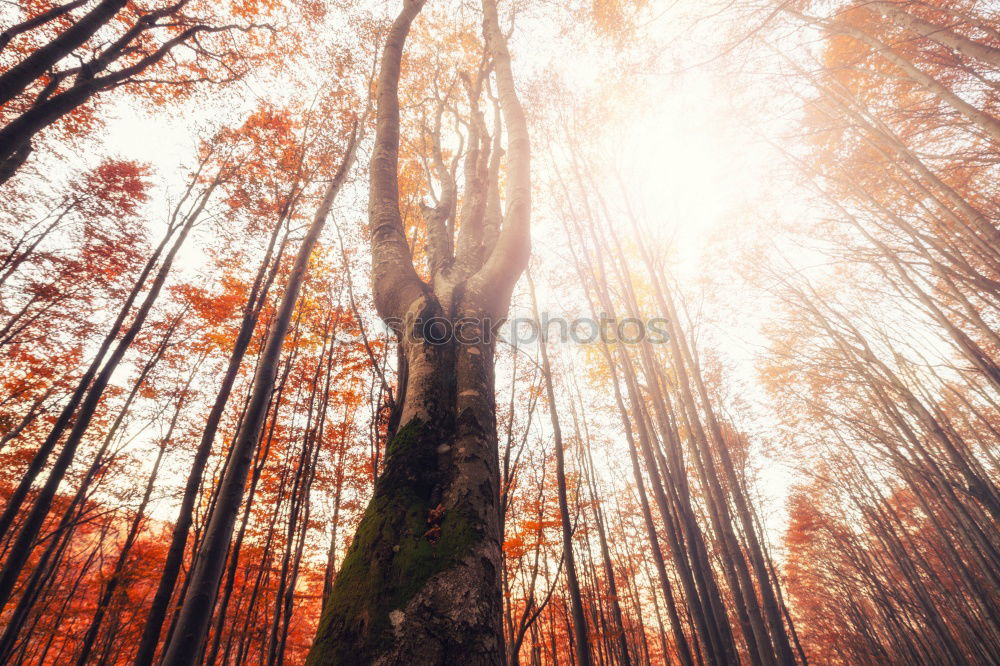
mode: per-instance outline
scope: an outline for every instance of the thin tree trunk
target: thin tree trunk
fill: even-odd
[[[545,385],[553,433],[555,451],[557,487],[563,547],[565,554],[567,580],[572,616],[572,622],[576,648],[576,657],[581,666],[591,666],[592,660],[587,625],[583,609],[572,544],[572,526],[569,512],[566,487],[564,449],[547,347],[546,335],[543,330],[539,342],[542,364],[542,373]],[[538,309],[533,280],[529,271],[527,277],[535,321],[541,321]]]
[[[151,666],[167,611],[183,561],[188,539],[194,516],[193,512],[200,490],[205,467],[208,461],[218,428],[258,321],[260,311],[266,301],[284,250],[284,241],[277,252],[272,271],[268,269],[281,224],[276,222],[264,258],[259,268],[244,311],[240,327],[219,389],[207,419],[185,486],[184,492],[171,535],[171,539],[163,569],[144,626],[135,658],[135,666]]]
[[[163,666],[187,666],[197,659],[205,639],[233,531],[236,515],[242,501],[247,475],[266,414],[266,408],[277,374],[279,357],[305,275],[309,258],[323,228],[333,203],[353,164],[358,137],[356,129],[351,137],[341,165],[328,187],[305,237],[300,246],[267,340],[257,372],[247,413],[233,442],[233,457],[220,483],[219,500],[209,519],[190,580],[189,589],[179,614],[176,628],[164,651]]]

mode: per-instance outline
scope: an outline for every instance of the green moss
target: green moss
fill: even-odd
[[[466,517],[456,510],[445,514],[440,525],[441,532],[434,543],[424,535],[428,528],[426,520],[429,506],[413,506],[407,517],[407,530],[392,564],[403,576],[394,589],[387,611],[402,609],[422,587],[429,578],[459,561],[476,541],[476,534]]]
[[[415,419],[400,427],[395,436],[387,443],[386,454],[389,457],[404,455],[408,453],[413,453],[413,449],[419,442],[421,433],[424,429],[419,419]]]
[[[442,441],[437,430],[415,420],[402,427],[387,447],[385,472],[378,480],[373,497],[367,508],[336,580],[307,662],[310,666],[367,663],[391,643],[390,611],[404,608],[432,576],[455,565],[482,536],[462,512],[453,510],[445,513],[440,522],[441,533],[433,543],[426,536],[431,494],[435,485],[436,465],[435,448]]]

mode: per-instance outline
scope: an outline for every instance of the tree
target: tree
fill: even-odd
[[[455,202],[453,181],[442,183],[443,191],[452,193],[426,214],[430,259],[430,281],[423,281],[415,270],[401,221],[398,176],[400,121],[398,92],[403,48],[412,23],[425,3],[421,0],[406,0],[386,37],[378,78],[375,145],[371,162],[369,216],[375,305],[380,316],[393,328],[400,346],[400,393],[394,427],[390,431],[381,475],[350,549],[335,580],[308,663],[313,664],[353,663],[360,659],[404,663],[462,660],[486,664],[502,663],[504,651],[501,622],[500,535],[498,520],[499,475],[494,398],[494,342],[488,338],[491,323],[504,317],[515,282],[526,264],[529,250],[530,154],[527,124],[515,87],[509,54],[494,0],[483,0],[485,55],[494,73],[501,116],[508,134],[505,209],[500,220],[499,160],[476,108],[489,69],[467,78],[472,108],[470,148],[484,153],[468,160],[462,217],[454,227],[448,224]],[[438,324],[451,328],[455,337],[439,338]]]
[[[2,57],[15,63],[0,75],[0,105],[4,106],[4,123],[0,131],[0,184],[7,182],[33,151],[35,136],[64,117],[72,115],[101,93],[127,85],[157,95],[157,88],[187,89],[198,83],[231,80],[247,72],[247,53],[240,53],[229,38],[236,32],[251,33],[265,27],[237,19],[246,11],[237,3],[205,3],[194,0],[175,0],[141,8],[121,0],[99,0],[87,12],[76,12],[92,3],[75,1],[37,13],[29,11],[22,21],[4,31],[4,45],[11,44]],[[192,55],[183,66],[169,59],[174,51],[186,48]],[[77,63],[71,66],[67,62],[75,57]],[[111,30],[111,40],[103,35]]]

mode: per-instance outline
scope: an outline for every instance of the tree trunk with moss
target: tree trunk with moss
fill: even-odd
[[[499,663],[502,650],[500,579],[500,534],[497,514],[498,468],[492,405],[467,399],[473,393],[489,397],[493,388],[490,350],[477,347],[436,346],[421,340],[406,345],[408,366],[422,365],[438,370],[408,384],[404,423],[387,444],[384,470],[335,582],[310,659],[310,664],[371,663],[452,663],[461,656],[483,664]],[[453,408],[460,393],[469,404],[459,412]]]
[[[399,100],[400,61],[410,26],[425,2],[406,0],[386,39],[378,82],[376,135],[371,164],[369,208],[374,300],[380,316],[393,328],[400,345],[398,426],[387,443],[383,470],[327,601],[308,664],[500,664],[503,660],[499,467],[496,437],[492,324],[505,316],[513,287],[526,265],[529,251],[530,174],[529,140],[524,114],[514,88],[509,55],[494,0],[483,0],[485,47],[491,66],[466,77],[470,133],[464,158],[465,188],[459,225],[454,220],[457,197],[456,168],[445,165],[440,147],[440,118],[448,102],[440,99],[428,179],[441,188],[437,206],[423,209],[428,231],[429,284],[417,276],[403,229],[398,200]],[[491,73],[498,93],[491,129],[478,106]],[[501,203],[500,187],[501,123],[507,133],[505,196]]]

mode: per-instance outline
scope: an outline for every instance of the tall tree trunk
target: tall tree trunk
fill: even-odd
[[[557,487],[562,539],[566,568],[577,660],[581,666],[590,666],[592,662],[591,652],[586,620],[584,615],[572,543],[572,527],[568,503],[566,485],[564,446],[558,414],[547,345],[546,335],[544,331],[540,334],[539,345],[542,362],[542,370],[552,427],[555,450]],[[534,283],[529,272],[528,281],[533,313],[536,322],[541,321],[536,298]]]
[[[132,323],[94,380],[81,404],[76,420],[65,441],[17,536],[0,573],[0,608],[7,603],[17,579],[27,560],[61,482],[75,456],[76,450],[89,426],[111,377],[141,329],[169,274],[175,257],[206,205],[219,180],[217,179],[206,189],[180,226],[176,239],[163,261]]]
[[[180,314],[171,323],[155,351],[141,369],[133,386],[104,437],[101,445],[84,475],[73,497],[49,538],[49,542],[34,566],[34,570],[24,585],[24,591],[13,611],[8,617],[6,626],[0,640],[0,661],[7,656],[43,586],[42,581],[48,569],[57,567],[76,526],[81,520],[92,485],[107,462],[106,456],[148,375],[161,359],[180,320]]]
[[[166,248],[173,233],[166,234],[147,261],[132,287],[111,328],[104,338],[94,357],[52,426],[46,438],[33,456],[18,485],[9,497],[3,513],[0,517],[0,534],[6,535],[29,493],[32,484],[44,468],[47,460],[65,431],[72,422],[73,415],[85,395],[122,328],[150,274],[156,267],[162,253]]]
[[[187,542],[194,516],[194,509],[201,487],[204,470],[209,458],[216,434],[258,320],[261,308],[266,300],[284,249],[284,243],[280,246],[272,270],[267,271],[281,224],[275,225],[267,251],[256,276],[228,362],[227,368],[206,422],[185,486],[183,496],[171,534],[171,539],[164,565],[144,626],[135,659],[135,666],[148,666],[152,664],[162,627],[183,561]]]
[[[499,104],[508,135],[506,207],[500,228],[497,170],[484,168],[469,176],[457,241],[452,245],[447,224],[454,198],[427,213],[432,249],[432,287],[417,277],[400,215],[398,178],[400,62],[410,26],[425,2],[408,0],[387,34],[378,82],[376,136],[371,160],[369,208],[374,300],[379,315],[391,325],[400,343],[399,426],[386,446],[384,468],[328,600],[307,664],[395,664],[501,664],[504,659],[499,508],[499,461],[496,437],[492,324],[505,316],[515,282],[526,266],[530,247],[530,149],[526,120],[514,87],[510,59],[494,0],[483,0],[485,40],[495,73]],[[491,146],[483,126],[473,118],[474,145]],[[482,86],[469,94],[475,108]]]
[[[334,200],[345,180],[354,160],[358,138],[356,127],[349,141],[342,163],[328,186],[311,224],[300,246],[266,343],[254,382],[246,415],[232,444],[232,458],[220,483],[218,501],[209,519],[190,580],[188,593],[180,610],[176,627],[164,652],[162,666],[188,666],[199,657],[207,632],[232,536],[236,515],[242,502],[245,485],[277,375],[280,355],[313,249],[325,224]]]

